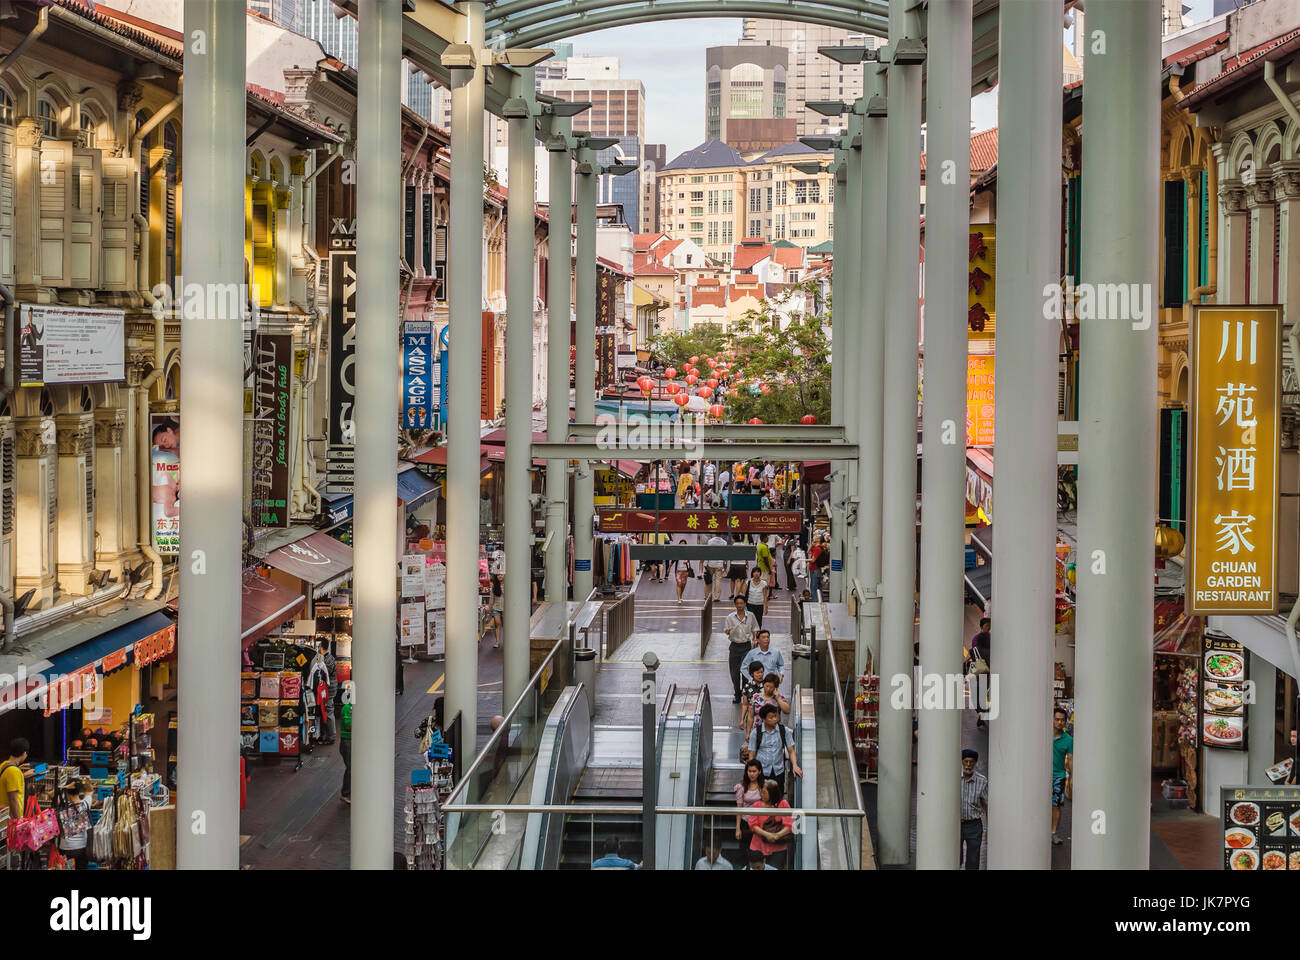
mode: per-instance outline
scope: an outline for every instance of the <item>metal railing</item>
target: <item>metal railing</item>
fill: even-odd
[[[606,659],[611,658],[623,642],[631,636],[635,625],[635,592],[629,591],[613,603],[605,606],[601,623],[601,658]]]
[[[713,592],[711,586],[705,585],[706,597],[700,620],[699,659],[704,660],[707,647],[712,634],[713,608]]]

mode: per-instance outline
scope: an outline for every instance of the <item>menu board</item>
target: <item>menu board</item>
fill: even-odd
[[[1230,870],[1283,870],[1300,871],[1300,786],[1223,786],[1221,790],[1221,798],[1224,845],[1224,868]]]
[[[404,554],[402,558],[401,597],[406,598],[414,598],[424,596],[425,592],[425,559],[423,554]]]
[[[444,656],[446,636],[446,568],[443,563],[437,562],[425,568],[426,654],[432,656]]]
[[[400,606],[400,646],[418,646],[425,643],[425,620],[423,604],[418,602],[403,602]]]
[[[1225,634],[1214,630],[1204,632],[1204,648],[1201,670],[1200,714],[1199,731],[1203,746],[1224,749],[1245,750],[1246,738],[1244,719],[1245,687],[1247,679],[1247,655],[1244,647]]]

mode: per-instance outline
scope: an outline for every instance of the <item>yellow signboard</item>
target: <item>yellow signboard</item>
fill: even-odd
[[[991,355],[968,355],[968,389],[966,423],[966,446],[992,446],[994,442],[994,401],[995,357]]]
[[[1194,305],[1192,329],[1192,392],[1190,468],[1194,509],[1189,543],[1188,608],[1192,614],[1273,614],[1278,610],[1276,574],[1282,308],[1277,306]]]
[[[993,341],[995,332],[995,321],[996,229],[994,224],[970,224],[968,238],[968,341]]]

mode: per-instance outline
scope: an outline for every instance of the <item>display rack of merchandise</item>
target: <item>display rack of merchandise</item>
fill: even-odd
[[[876,782],[879,727],[879,675],[867,674],[858,677],[853,713],[853,735],[855,756],[859,777],[865,782]]]
[[[409,870],[442,870],[443,854],[441,800],[440,791],[437,784],[426,779],[422,782],[414,782],[418,776],[427,771],[415,771],[412,775],[412,784],[408,786],[405,810],[405,854]]]

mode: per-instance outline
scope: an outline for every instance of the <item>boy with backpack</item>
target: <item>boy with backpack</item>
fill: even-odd
[[[749,736],[748,746],[750,755],[755,756],[763,771],[764,777],[784,784],[787,770],[793,772],[794,776],[802,778],[802,771],[797,761],[797,753],[790,733],[780,721],[780,707],[768,702],[759,711],[761,724],[753,729]]]

